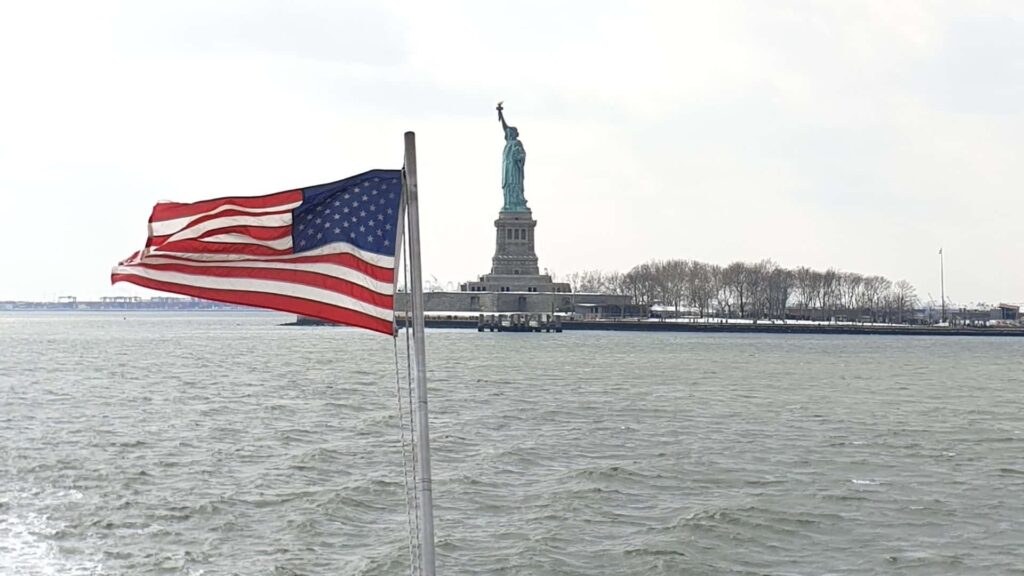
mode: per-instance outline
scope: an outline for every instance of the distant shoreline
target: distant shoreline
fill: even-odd
[[[277,312],[269,310],[233,305],[215,303],[205,305],[183,306],[153,305],[113,305],[95,306],[85,305],[79,306],[52,304],[16,303],[0,302],[0,312],[55,312],[64,313],[143,312]]]
[[[1024,328],[912,326],[908,325],[832,324],[814,324],[770,322],[745,323],[685,322],[667,322],[632,320],[563,320],[561,326],[564,331],[615,331],[638,332],[688,332],[721,333],[860,335],[945,336],[1024,337]],[[440,329],[457,329],[476,330],[478,320],[470,318],[426,318],[425,323],[427,328]],[[330,324],[306,318],[285,325],[299,326],[324,325]]]

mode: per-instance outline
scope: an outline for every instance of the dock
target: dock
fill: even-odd
[[[479,314],[477,322],[477,332],[549,332],[562,333],[561,317],[550,314],[524,314],[514,313],[512,314]]]

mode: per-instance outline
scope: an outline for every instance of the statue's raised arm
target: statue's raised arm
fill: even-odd
[[[498,118],[502,125],[503,131],[507,131],[508,127],[503,115],[503,101],[499,101],[496,108],[498,112]]]

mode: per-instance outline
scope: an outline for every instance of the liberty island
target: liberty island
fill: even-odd
[[[525,196],[525,170],[526,152],[517,127],[509,124],[503,103],[499,102],[496,108],[504,141],[502,152],[501,179],[502,201],[495,221],[495,247],[489,272],[459,284],[457,291],[431,291],[424,294],[424,311],[430,313],[430,326],[449,328],[480,328],[484,321],[482,315],[517,314],[522,318],[561,314],[560,327],[569,330],[613,330],[618,331],[784,333],[976,336],[1024,336],[1024,330],[1011,326],[994,329],[981,326],[944,327],[835,320],[831,318],[790,322],[784,319],[760,318],[744,321],[730,317],[686,318],[672,317],[671,311],[659,310],[629,292],[607,293],[585,288],[574,290],[570,283],[557,281],[540,267],[536,249],[536,235],[538,224]],[[1019,307],[1001,306],[998,311],[1001,319],[1014,323],[1019,315]],[[395,309],[399,316],[408,309],[408,293],[400,291],[395,294]],[[319,323],[300,318],[300,323]]]

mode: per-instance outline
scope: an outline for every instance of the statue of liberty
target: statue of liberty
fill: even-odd
[[[507,125],[503,115],[503,102],[499,102],[497,106],[498,116],[503,128],[506,142],[503,153],[503,168],[502,185],[504,196],[503,211],[525,212],[529,210],[524,194],[524,168],[526,155],[524,147],[518,138],[518,129]]]

